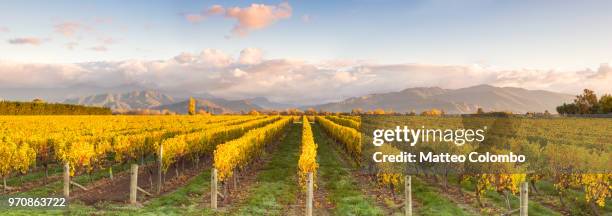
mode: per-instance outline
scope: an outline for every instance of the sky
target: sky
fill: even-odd
[[[149,88],[172,89],[188,88],[196,92],[207,92],[230,99],[264,95],[280,102],[309,103],[326,102],[369,93],[400,90],[408,87],[431,86],[458,88],[484,83],[500,86],[511,86],[555,91],[574,94],[587,87],[606,93],[612,92],[612,71],[608,63],[612,61],[612,15],[609,11],[612,1],[538,1],[474,0],[460,1],[424,0],[402,1],[372,0],[344,1],[210,1],[188,0],[166,1],[33,1],[5,1],[0,7],[0,86],[7,88],[55,88],[85,85],[109,87],[133,84]]]

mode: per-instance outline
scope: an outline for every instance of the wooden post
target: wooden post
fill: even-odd
[[[528,214],[528,190],[529,186],[528,182],[524,182],[521,184],[520,195],[520,216],[527,216]]]
[[[6,176],[3,176],[3,190],[6,194],[7,189],[7,185]]]
[[[213,168],[211,174],[211,208],[213,209],[217,209],[217,196],[218,192],[217,179],[217,172],[216,168]]]
[[[159,155],[158,162],[158,179],[157,177],[158,182],[157,189],[157,193],[158,195],[161,194],[162,186],[162,176],[163,154],[163,145],[160,145]]]
[[[306,211],[306,216],[312,216],[313,212],[313,188],[314,184],[313,179],[313,174],[314,173],[310,172],[307,175],[308,178],[307,183],[307,192]]]
[[[412,203],[411,184],[411,176],[407,175],[405,177],[405,215],[408,216],[412,216]]]
[[[136,204],[137,202],[137,191],[138,187],[137,183],[138,173],[138,164],[131,164],[131,169],[130,174],[131,172],[130,185],[130,204]]]
[[[70,198],[69,197],[70,185],[70,167],[68,162],[67,161],[64,165],[64,176],[63,194],[66,199]]]

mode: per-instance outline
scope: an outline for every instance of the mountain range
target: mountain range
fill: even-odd
[[[140,109],[167,110],[182,114],[187,113],[188,96],[171,96],[167,93],[163,93],[155,90],[144,90],[142,91],[134,91],[123,93],[108,93],[68,99],[62,103],[92,106],[108,107],[116,111],[123,111]],[[255,110],[261,111],[267,109],[283,109],[292,105],[289,105],[272,102],[262,97],[240,100],[227,100],[222,98],[218,98],[208,95],[194,95],[196,102],[196,110],[202,109],[214,114],[237,113]]]
[[[393,111],[403,113],[413,111],[418,113],[433,108],[441,109],[448,113],[454,114],[471,113],[475,113],[478,108],[482,108],[486,111],[510,111],[515,113],[536,112],[543,112],[547,110],[552,113],[556,112],[555,107],[565,102],[570,102],[574,96],[568,94],[564,94],[540,90],[529,90],[521,88],[507,87],[497,87],[489,85],[478,85],[470,87],[457,89],[445,89],[437,87],[431,87],[409,88],[398,92],[394,92],[378,94],[372,94],[360,97],[352,97],[340,102],[330,103],[315,106],[303,107],[334,112],[349,112],[353,109],[361,109],[365,111],[379,108],[389,111]]]
[[[510,111],[515,113],[536,112],[548,111],[554,114],[556,106],[566,102],[571,102],[574,96],[570,95],[540,90],[529,90],[521,88],[507,87],[497,87],[489,85],[478,85],[470,87],[457,89],[447,89],[436,87],[426,87],[410,88],[395,92],[371,94],[359,97],[353,97],[342,101],[311,106],[299,107],[304,110],[309,108],[334,112],[349,112],[354,109],[371,110],[380,108],[385,110],[403,113],[413,111],[418,113],[428,109],[437,108],[451,114],[474,113],[478,108],[482,108],[486,111]],[[122,93],[110,93],[67,99],[63,103],[108,107],[114,110],[127,110],[142,109],[167,110],[179,113],[187,113],[188,94],[173,92],[169,93],[155,90],[145,90]],[[253,110],[281,110],[296,107],[292,105],[273,102],[264,97],[260,97],[238,100],[229,100],[206,94],[195,95],[197,110],[203,109],[214,114],[237,113]]]

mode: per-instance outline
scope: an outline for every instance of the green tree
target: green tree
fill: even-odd
[[[579,114],[591,114],[596,112],[597,111],[598,103],[597,97],[593,91],[585,88],[582,95],[577,95],[575,100],[574,101],[574,102],[578,108]]]
[[[603,114],[612,113],[612,95],[608,94],[606,94],[602,96],[599,101],[599,105],[598,108],[599,108],[598,112]]]
[[[45,101],[44,100],[39,98],[36,98],[31,102],[36,103],[45,103]]]
[[[485,114],[484,110],[483,110],[480,106],[477,110],[476,114]]]
[[[563,105],[557,107],[556,109],[558,113],[562,115],[571,114],[578,114],[579,112],[579,110],[577,105],[573,103],[568,104],[564,103]]]

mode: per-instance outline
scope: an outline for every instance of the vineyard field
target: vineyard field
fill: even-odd
[[[492,118],[479,118],[408,116],[357,116],[339,115],[317,116],[245,115],[180,115],[146,116],[109,115],[105,116],[0,116],[0,175],[3,179],[0,198],[17,197],[68,197],[70,203],[67,208],[53,209],[8,209],[0,205],[0,215],[63,215],[67,213],[74,215],[211,215],[304,215],[311,200],[313,215],[404,215],[406,180],[410,176],[411,201],[412,211],[417,215],[499,215],[519,207],[521,183],[529,185],[529,215],[612,215],[612,120],[579,118],[525,118],[499,121]],[[390,154],[405,152],[416,153],[428,151],[460,154],[481,149],[484,143],[496,143],[487,150],[522,152],[529,158],[527,163],[476,167],[465,164],[406,164],[372,163],[372,153],[378,151]],[[451,142],[420,143],[414,146],[399,142],[390,142],[378,147],[372,144],[374,130],[401,126],[417,128],[487,128],[486,140],[480,143],[468,143],[458,146]],[[434,169],[448,172],[427,173],[423,170]],[[494,172],[474,169],[498,169]]]

